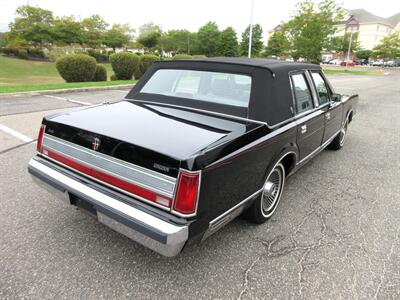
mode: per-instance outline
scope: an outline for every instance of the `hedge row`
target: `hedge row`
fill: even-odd
[[[6,54],[4,55],[13,56],[25,59],[32,58],[39,59],[43,59],[47,58],[43,50],[34,48],[9,48],[3,47],[5,48],[0,48],[0,52]]]

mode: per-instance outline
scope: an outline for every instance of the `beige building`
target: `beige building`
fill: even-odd
[[[380,43],[380,42],[384,37],[393,32],[400,32],[400,12],[388,18],[379,17],[363,9],[355,9],[353,10],[346,10],[346,14],[342,22],[337,25],[337,29],[336,36],[343,36],[345,32],[358,32],[358,40],[362,48],[371,50],[375,46]],[[268,32],[268,39],[274,32],[281,31],[283,26],[279,25]]]
[[[379,17],[363,9],[356,9],[354,10],[348,10],[343,22],[337,25],[338,29],[335,35],[340,36],[344,35],[345,32],[358,32],[358,40],[362,49],[371,49],[378,44],[384,37],[393,32],[400,32],[400,12],[388,18]]]

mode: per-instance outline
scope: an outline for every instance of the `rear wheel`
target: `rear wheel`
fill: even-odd
[[[337,135],[329,145],[328,148],[334,150],[338,150],[342,148],[344,144],[347,134],[348,127],[349,121],[347,118],[346,120],[342,127],[340,131]]]
[[[285,169],[282,163],[278,163],[274,168],[268,176],[265,182],[260,196],[253,204],[246,213],[247,218],[252,221],[260,224],[263,223],[271,217],[275,211],[279,203],[283,189],[285,180]]]

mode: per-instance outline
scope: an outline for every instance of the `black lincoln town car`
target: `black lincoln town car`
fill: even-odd
[[[30,161],[28,169],[37,183],[56,192],[69,203],[91,213],[99,222],[165,256],[176,256],[189,241],[202,241],[240,214],[257,223],[262,223],[272,216],[278,206],[286,178],[327,146],[338,151],[344,144],[348,127],[356,112],[358,97],[336,94],[318,65],[262,59],[228,58],[209,58],[205,59],[157,62],[146,73],[121,102],[98,105],[48,116],[43,119],[38,138],[37,153]]]

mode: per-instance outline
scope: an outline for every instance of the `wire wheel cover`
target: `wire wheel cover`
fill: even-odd
[[[262,208],[265,213],[267,213],[272,210],[279,199],[282,188],[283,176],[282,170],[280,167],[276,167],[270,175],[267,180],[264,186],[262,196]]]
[[[340,145],[343,145],[344,143],[345,138],[347,133],[348,123],[347,119],[343,127],[340,132]]]

